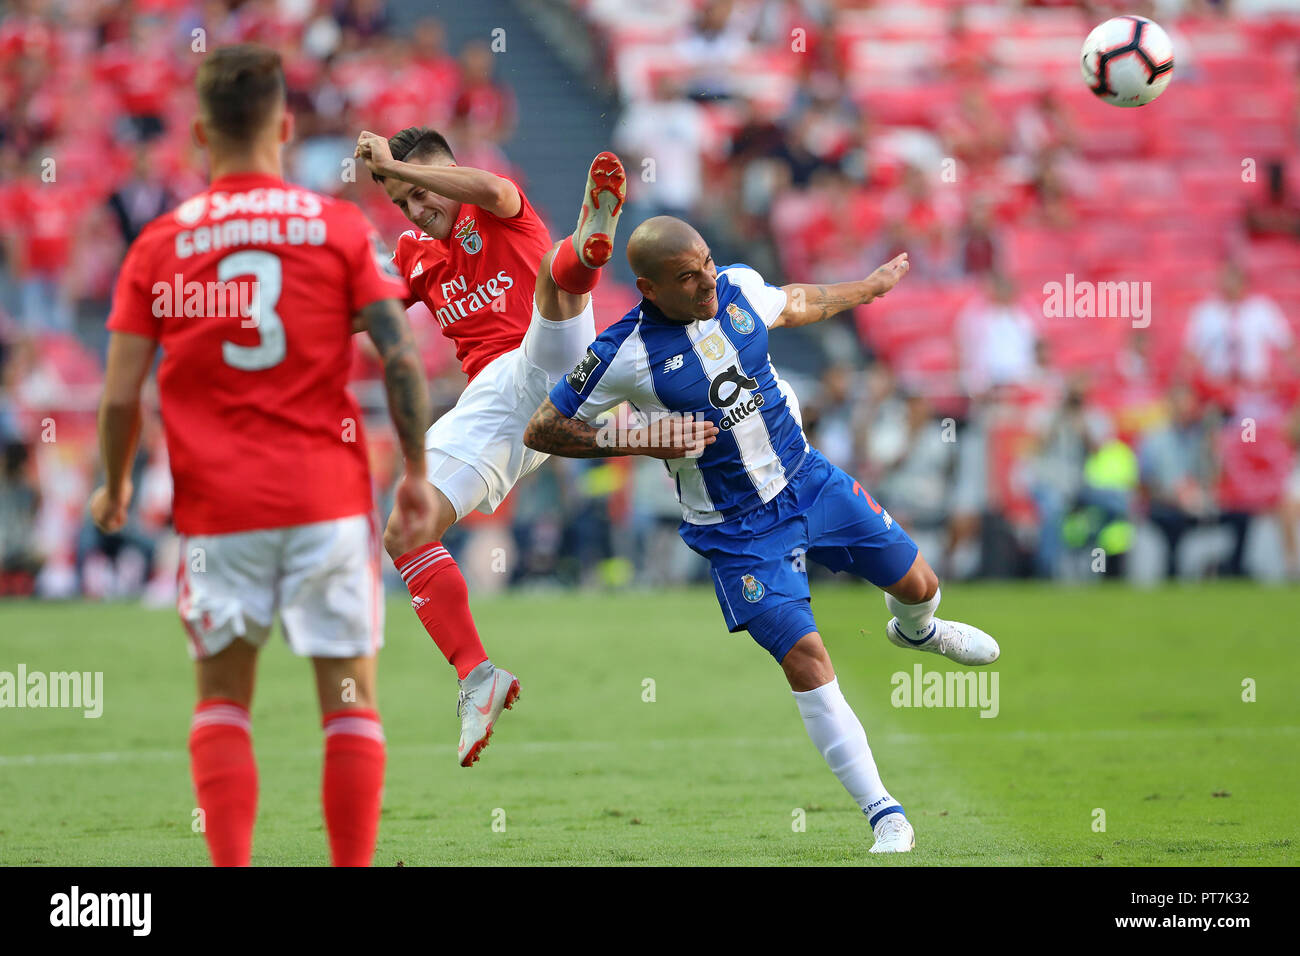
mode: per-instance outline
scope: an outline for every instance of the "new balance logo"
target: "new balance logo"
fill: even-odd
[[[414,278],[423,273],[423,267],[422,262],[418,262],[415,267],[411,272],[409,278]]]
[[[666,360],[664,364],[664,371],[668,372],[677,370],[683,367],[684,363],[684,358],[682,354],[677,354]]]

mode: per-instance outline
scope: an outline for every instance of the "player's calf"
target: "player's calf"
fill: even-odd
[[[881,852],[882,835],[889,836],[885,843],[895,847],[901,840],[892,835],[898,824],[887,820],[893,816],[906,823],[902,806],[887,791],[880,776],[864,728],[842,694],[828,654],[813,621],[808,601],[794,601],[769,609],[746,623],[750,634],[777,659],[785,672],[806,731],[828,766],[855,801],[875,832],[876,840],[871,852]]]
[[[322,780],[322,808],[328,834],[332,866],[369,866],[373,857],[381,808],[386,755],[385,739],[377,710],[362,708],[342,708],[323,715],[324,749]]]
[[[191,771],[197,802],[203,818],[203,830],[213,864],[217,866],[248,866],[251,861],[251,848],[258,793],[258,774],[251,741],[251,719],[246,706],[232,699],[204,696],[197,704],[192,720],[189,741]]]

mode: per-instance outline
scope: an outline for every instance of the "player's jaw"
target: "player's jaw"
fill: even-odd
[[[705,292],[699,293],[704,297],[696,299],[696,304],[695,317],[700,320],[705,320],[711,318],[716,314],[718,307],[716,292],[716,284]]]

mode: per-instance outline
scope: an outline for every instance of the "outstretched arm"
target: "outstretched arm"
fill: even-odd
[[[508,180],[484,170],[453,165],[429,166],[395,160],[384,137],[369,131],[362,131],[358,138],[354,156],[363,160],[370,171],[380,176],[401,180],[458,202],[473,204],[501,218],[511,218],[519,213],[522,201],[517,188]]]
[[[879,267],[866,279],[849,282],[825,285],[793,284],[782,287],[787,294],[787,302],[785,308],[771,327],[794,327],[818,322],[884,295],[896,285],[909,270],[908,253],[903,253]]]
[[[599,458],[632,455],[642,455],[664,459],[695,457],[703,453],[705,447],[715,442],[718,428],[709,421],[675,417],[648,428],[632,429],[598,429],[563,415],[548,397],[533,415],[524,433],[523,442],[528,447],[545,453],[574,458]]]

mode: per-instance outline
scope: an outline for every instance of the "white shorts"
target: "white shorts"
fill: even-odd
[[[383,644],[383,603],[379,540],[373,515],[363,514],[329,521],[275,529],[182,537],[178,583],[178,610],[190,641],[190,656],[197,660],[217,654],[239,636],[257,648],[265,644],[277,611],[289,646],[299,656],[334,658],[373,656]]]
[[[521,346],[492,360],[467,387],[453,408],[436,421],[426,434],[426,461],[430,482],[452,502],[459,521],[475,510],[493,513],[520,479],[537,468],[550,456],[523,446],[522,437],[530,418],[547,397],[552,386],[573,369],[595,337],[594,314],[590,302],[582,314],[562,322],[547,321],[535,310]]]

